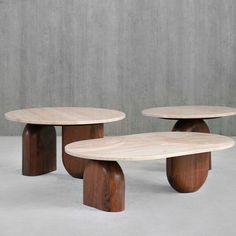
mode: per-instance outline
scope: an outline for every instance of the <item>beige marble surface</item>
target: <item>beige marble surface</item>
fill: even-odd
[[[200,119],[209,118],[216,118],[220,117],[236,115],[236,108],[220,106],[171,106],[169,107],[155,107],[143,110],[142,113],[144,116],[148,116],[161,118],[172,119],[185,119],[202,118]]]
[[[191,154],[208,152],[226,149],[232,147],[234,144],[234,140],[228,137],[214,134],[209,134],[190,132],[155,132],[153,133],[146,133],[123,136],[111,137],[107,137],[100,139],[89,140],[76,142],[70,144],[65,147],[66,152],[71,155],[83,158],[98,160],[127,160],[132,161],[147,160],[160,159],[164,158]]]
[[[9,112],[5,114],[5,118],[8,120],[22,123],[37,124],[60,125],[79,125],[88,124],[107,123],[121,120],[125,118],[125,114],[122,112],[114,110],[97,108],[81,107],[46,107],[42,108],[34,108],[18,110]]]

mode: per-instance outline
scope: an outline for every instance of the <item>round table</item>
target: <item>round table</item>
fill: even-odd
[[[179,106],[159,107],[155,107],[143,110],[142,113],[145,116],[155,117],[163,119],[178,120],[171,131],[182,131],[197,132],[210,133],[209,127],[207,125],[204,121],[204,119],[210,119],[223,117],[228,116],[236,115],[236,108],[221,106],[202,106],[197,105],[193,106]],[[206,156],[209,160],[209,169],[211,169],[211,153],[207,153],[201,154],[192,155],[193,159],[199,156]],[[171,165],[174,160],[175,159],[167,160],[167,165]]]
[[[56,132],[54,126],[62,126],[62,156],[64,167],[71,176],[78,178],[83,178],[83,172],[88,160],[73,157],[65,153],[64,146],[75,141],[98,138],[104,137],[104,123],[119,121],[125,118],[125,114],[119,111],[107,109],[83,107],[45,107],[41,108],[37,108],[23,109],[9,112],[5,114],[5,119],[26,124],[22,135],[23,147],[23,152],[22,171],[23,175],[34,176],[51,172],[56,170]]]

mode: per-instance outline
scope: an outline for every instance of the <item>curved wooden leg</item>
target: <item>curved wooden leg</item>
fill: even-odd
[[[204,121],[205,120],[199,119],[183,119],[178,121],[177,121],[175,125],[172,130],[173,131],[182,131],[193,132],[210,133],[209,127],[207,125]],[[209,170],[211,170],[212,166],[211,157],[211,153],[209,152],[210,153],[205,153],[204,155],[209,158]]]
[[[37,125],[27,124],[24,129],[22,137],[23,145],[22,152],[23,150],[22,169],[22,174],[28,176],[33,176],[40,175],[51,172],[56,170],[56,132],[54,127],[52,126]]]
[[[176,191],[183,193],[195,192],[196,191],[203,185],[206,179],[208,174],[209,162],[209,156],[204,153],[201,154],[189,155],[177,157],[169,158],[167,158],[167,163],[166,167],[167,171],[167,177],[170,184]]]
[[[117,162],[113,161],[90,161],[90,163],[86,166],[84,174],[83,201],[84,204],[104,211],[113,212],[118,212],[124,210],[125,200],[125,185],[124,176],[121,168]]]
[[[73,142],[82,140],[100,138],[104,137],[104,125],[102,124],[91,124],[93,125],[89,125],[67,126],[63,126],[62,129],[62,157],[64,166],[68,173],[72,176],[76,178],[83,178],[84,169],[88,162],[88,160],[75,157],[69,155],[69,154],[65,153],[64,147],[68,144]]]

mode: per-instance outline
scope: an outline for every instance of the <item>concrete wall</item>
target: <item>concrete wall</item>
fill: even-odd
[[[194,104],[203,104],[236,106],[236,0],[230,0],[52,0],[0,0],[0,135],[15,135],[21,133],[22,125],[15,124],[4,120],[3,114],[7,111],[25,107],[44,106],[88,106],[112,108],[122,110],[127,113],[127,120],[107,125],[107,133],[112,134],[121,134],[160,130],[169,130],[174,122],[143,117],[140,112],[144,108],[155,106]],[[212,131],[236,136],[236,117],[208,121]]]

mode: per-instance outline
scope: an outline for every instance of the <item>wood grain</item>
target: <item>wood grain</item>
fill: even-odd
[[[125,182],[123,173],[121,168],[117,162],[99,161],[91,161],[87,166],[84,173],[83,202],[85,205],[99,209],[105,211],[112,212],[116,212],[123,211],[125,207]]]
[[[208,174],[209,164],[209,156],[204,153],[203,154],[191,155],[181,156],[179,157],[167,158],[166,166],[167,176],[169,182],[172,187],[177,191],[183,193],[195,192],[196,191],[203,185],[206,179]]]
[[[66,153],[65,152],[65,146],[70,143],[81,140],[100,138],[104,137],[104,125],[102,124],[92,124],[94,125],[90,125],[68,126],[62,126],[62,157],[64,166],[68,173],[72,176],[76,178],[83,178],[83,174],[86,164],[87,166],[88,160],[79,158],[78,157],[74,157]]]
[[[203,153],[191,155],[182,156],[171,158],[167,158],[166,163],[166,171],[168,180],[170,184],[176,191],[185,193],[197,191],[201,187],[205,181],[207,177],[208,173],[208,169],[211,169],[211,152],[206,152],[208,153]],[[207,125],[203,120],[199,119],[195,119],[185,120],[186,119],[177,121],[175,125],[172,130],[173,131],[199,132],[206,133],[211,133]]]
[[[56,132],[54,127],[50,126],[30,125],[26,125],[22,137],[23,141],[23,145],[22,152],[23,150],[22,169],[22,174],[28,176],[34,176],[43,174],[51,172],[56,170]]]
[[[177,121],[172,130],[173,131],[178,131],[195,132],[210,133],[210,130],[205,121],[201,119],[184,119]],[[204,155],[209,158],[209,170],[213,169],[212,168],[212,166],[211,153],[209,152],[207,153],[204,154]],[[201,156],[203,155],[202,153]]]

